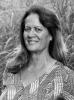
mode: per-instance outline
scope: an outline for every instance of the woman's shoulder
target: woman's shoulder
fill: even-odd
[[[3,90],[2,94],[0,98],[2,98],[0,100],[8,100],[8,99],[10,96],[10,94],[12,99],[16,93],[20,90],[22,90],[23,87],[21,83],[19,75],[16,74],[16,75],[9,73],[7,73],[5,77],[5,79],[3,79],[3,85],[6,85],[6,91],[4,88],[4,92]]]
[[[69,67],[65,65],[60,62],[57,61],[54,66],[58,66],[54,69],[57,74],[57,72],[64,73],[62,72],[69,74],[70,74],[74,73],[74,71],[69,68]]]
[[[66,96],[70,97],[71,95],[74,96],[74,88],[73,90],[74,86],[74,71],[69,68],[66,66],[65,66],[59,62],[55,62],[57,63],[53,66],[57,66],[54,70],[50,71],[52,72],[50,73],[44,78],[42,77],[40,84],[41,82],[40,87],[42,90],[43,88],[47,90],[48,92],[49,90],[52,91],[54,90],[54,94],[55,92],[57,95],[57,91],[59,93],[63,93],[64,96],[66,97]],[[74,100],[73,98],[72,100]]]
[[[14,84],[14,75],[5,71],[4,70],[3,77],[3,85],[7,85],[5,86],[12,84]]]
[[[7,86],[8,88],[11,87],[9,88],[14,87],[17,89],[17,88],[22,86],[22,84],[20,80],[20,74],[13,74],[6,71],[4,71],[3,76],[3,85]]]
[[[62,76],[63,80],[66,80],[67,76],[68,77],[74,78],[74,71],[69,68],[69,67],[64,65],[61,63],[57,61],[54,65],[56,67],[49,73],[48,74],[48,78],[52,80],[58,77],[61,78]]]

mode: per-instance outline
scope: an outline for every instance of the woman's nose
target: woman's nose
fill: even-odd
[[[32,28],[29,33],[28,36],[31,37],[35,35],[35,32],[34,28]]]

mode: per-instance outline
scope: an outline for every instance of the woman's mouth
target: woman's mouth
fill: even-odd
[[[39,41],[33,40],[28,40],[28,42],[30,45],[33,44],[37,43]]]

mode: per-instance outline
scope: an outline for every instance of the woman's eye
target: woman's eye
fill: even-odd
[[[40,28],[35,27],[35,31],[37,32],[41,32],[43,30]]]
[[[29,32],[31,29],[31,27],[25,27],[24,31],[25,30],[27,32]]]

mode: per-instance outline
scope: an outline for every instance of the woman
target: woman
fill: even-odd
[[[64,66],[66,63],[65,57],[66,51],[65,45],[64,44],[62,35],[59,21],[57,17],[52,11],[48,10],[43,7],[37,6],[32,6],[25,14],[22,19],[21,24],[20,31],[21,49],[21,51],[16,58],[10,61],[12,62],[7,63],[7,67],[5,71],[8,75],[8,73],[12,73],[10,78],[12,86],[14,86],[16,93],[15,91],[15,95],[12,96],[9,100],[70,100],[74,100],[74,84],[73,71],[68,68],[65,66]],[[9,99],[4,99],[2,99],[5,100],[7,100]],[[12,87],[11,89],[13,89]]]

